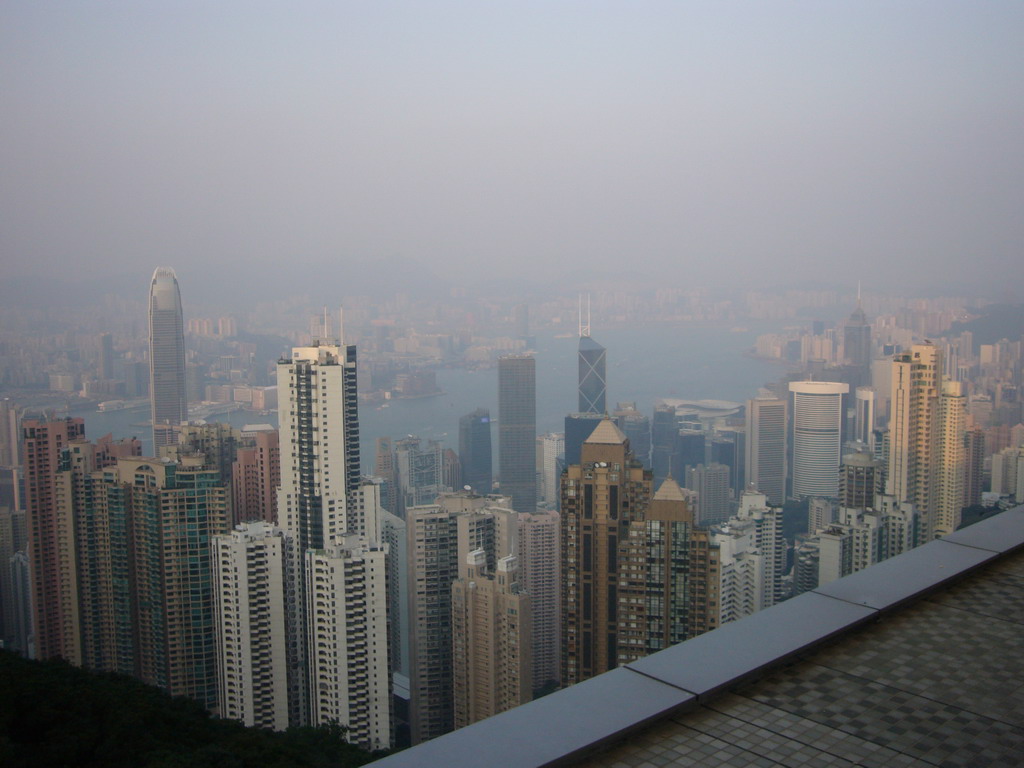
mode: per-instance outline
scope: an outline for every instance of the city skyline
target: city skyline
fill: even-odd
[[[1006,585],[1024,570],[1024,218],[1024,5],[940,0],[929,3],[588,3],[344,2],[78,5],[41,0],[0,7],[0,540],[0,663],[27,658],[129,677],[179,698],[168,714],[198,713],[254,748],[257,727],[298,744],[293,756],[351,745],[395,764],[616,762],[620,747],[642,757],[688,752],[710,762],[747,752],[763,762],[971,759],[1022,751],[1021,666],[1003,647],[1021,623]],[[126,725],[76,687],[55,707],[8,675],[0,752],[43,765],[51,754],[144,763],[127,745],[138,735],[154,750],[161,728],[140,705]],[[238,762],[227,737],[192,760]],[[945,587],[995,559],[1002,562],[967,591]],[[171,731],[198,746],[183,718]]]
[[[345,722],[352,741],[370,749],[426,741],[527,701],[544,691],[601,674],[917,547],[958,527],[969,479],[983,471],[985,453],[1024,443],[1019,379],[1024,341],[976,342],[972,330],[954,331],[966,308],[925,302],[915,312],[858,318],[866,339],[841,333],[842,321],[811,320],[806,327],[759,335],[750,353],[789,362],[747,405],[712,399],[657,399],[651,421],[626,400],[609,415],[568,414],[565,434],[538,435],[537,410],[535,334],[520,332],[530,308],[510,304],[508,319],[518,335],[481,347],[471,335],[427,337],[412,327],[381,327],[372,311],[353,309],[346,337],[365,341],[368,353],[324,340],[323,315],[311,317],[301,345],[274,360],[279,391],[243,382],[244,356],[227,354],[239,329],[233,317],[189,323],[190,387],[215,395],[255,408],[278,404],[280,435],[268,424],[190,423],[167,428],[174,442],[157,447],[159,460],[139,457],[141,441],[83,441],[81,420],[22,421],[25,441],[64,427],[75,432],[28,451],[30,568],[50,581],[36,610],[58,630],[47,652],[93,669],[122,669],[160,687],[195,697],[216,714],[271,726]],[[463,349],[463,377],[483,363],[482,385],[497,391],[502,498],[462,491],[459,455],[431,439],[378,437],[378,468],[391,476],[363,477],[360,459],[360,411],[445,395],[428,365],[412,371],[391,365],[415,354],[452,364]],[[48,373],[51,389],[79,385],[83,396],[114,392],[135,354],[117,333],[89,334],[80,385],[70,373]],[[783,481],[786,513],[758,491],[762,471],[777,483],[790,435],[794,459]],[[632,454],[625,427],[669,470],[663,483]],[[560,475],[559,502],[521,497],[527,471],[548,490]],[[1009,502],[1019,491],[1006,449],[998,482]],[[888,455],[895,495],[880,494],[881,480],[855,467],[884,467]],[[490,425],[487,408],[462,416],[466,401],[447,418]],[[572,417],[584,431],[578,457],[568,458]],[[546,568],[560,526],[560,577]],[[40,568],[49,540],[65,554],[50,568]],[[551,639],[562,637],[561,670],[553,672]],[[612,346],[613,356],[638,354],[637,341]],[[557,631],[550,611],[559,588],[563,615]],[[404,501],[380,506],[390,482]],[[580,362],[568,343],[561,349],[570,372]],[[198,510],[191,486],[215,494]],[[968,457],[966,428],[984,430]],[[867,345],[868,359],[850,366],[851,350]],[[797,567],[785,575],[787,545],[795,548]],[[155,541],[163,540],[166,564],[152,560]],[[552,316],[542,312],[533,321],[551,333]],[[182,644],[189,645],[196,663],[184,664]],[[630,397],[637,382],[627,374],[623,391]],[[156,490],[150,501],[130,480]],[[934,327],[935,341],[912,344]],[[182,522],[197,513],[203,529]],[[266,496],[276,486],[277,514]],[[753,312],[775,311],[758,300]],[[360,390],[356,372],[372,381]],[[703,358],[690,348],[690,366]]]

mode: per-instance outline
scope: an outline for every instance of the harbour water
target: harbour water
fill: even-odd
[[[726,326],[660,323],[637,327],[595,330],[593,338],[607,348],[607,402],[610,409],[619,401],[632,401],[649,416],[657,398],[714,399],[741,402],[755,395],[759,387],[780,377],[783,365],[746,356],[757,334],[766,329],[736,329]],[[361,450],[364,472],[372,471],[376,437],[385,436],[399,438],[411,435],[443,441],[447,446],[458,449],[458,417],[482,406],[497,420],[497,368],[483,370],[445,369],[437,370],[437,386],[445,393],[434,397],[387,401],[384,405],[360,405]],[[546,334],[537,337],[535,349],[537,364],[537,434],[561,430],[565,414],[576,410],[577,338]],[[138,410],[71,412],[86,419],[86,434],[91,440],[111,432],[116,437],[138,436],[143,442],[144,454],[152,451],[148,409]],[[277,424],[275,415],[241,410],[210,418],[238,427],[259,423]]]

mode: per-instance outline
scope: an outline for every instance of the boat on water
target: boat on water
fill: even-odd
[[[148,407],[149,403],[149,399],[125,400],[120,399],[100,402],[97,407],[99,412],[110,412],[124,410],[133,410]]]

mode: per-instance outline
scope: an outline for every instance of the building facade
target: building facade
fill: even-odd
[[[606,390],[606,349],[591,337],[587,335],[581,335],[578,348],[578,412],[603,415],[607,413]]]
[[[277,430],[257,432],[253,437],[254,446],[238,448],[232,468],[233,524],[257,520],[262,520],[271,523],[277,523],[277,488],[280,483],[280,451],[279,434]]]
[[[491,491],[493,478],[491,422],[489,409],[479,408],[461,417],[459,423],[459,457],[462,468],[463,483],[469,486],[474,493],[487,494]]]
[[[814,496],[836,497],[838,493],[839,469],[841,457],[843,405],[841,397],[849,391],[849,385],[844,383],[813,381],[791,382],[789,388],[793,398],[792,463],[792,493],[793,497]]]
[[[530,596],[532,613],[532,654],[533,690],[537,691],[560,680],[561,626],[560,616],[559,515],[556,511],[539,512],[518,514],[518,548],[519,582],[523,590]]]
[[[78,633],[77,576],[77,557],[73,519],[62,513],[57,498],[57,475],[64,450],[71,441],[84,438],[84,421],[79,418],[52,421],[28,420],[23,421],[22,449],[28,546],[27,557],[31,576],[33,616],[36,657],[42,659],[61,657],[74,664],[82,664],[80,637]]]
[[[389,669],[387,570],[387,545],[369,543],[364,536],[336,538],[328,548],[307,552],[305,563],[307,574],[307,612],[310,624],[308,657],[311,699],[311,725],[318,726],[336,722],[347,727],[346,739],[368,750],[387,749],[391,743],[391,678]]]
[[[909,351],[897,355],[892,362],[892,410],[888,439],[888,467],[886,492],[901,502],[910,502],[921,515],[923,535],[928,540],[950,533],[959,526],[964,501],[967,467],[965,437],[966,399],[960,382],[942,381],[943,359],[941,350],[931,343],[913,346]]]
[[[230,533],[214,537],[212,546],[213,566],[216,580],[218,641],[219,713],[221,717],[239,721],[248,726],[281,730],[288,728],[287,661],[286,657],[284,572],[285,542],[283,532],[267,521],[257,520],[240,524]]]
[[[748,491],[741,499],[738,513],[726,523],[711,529],[712,545],[718,549],[719,567],[718,613],[720,625],[737,620],[780,602],[785,596],[783,578],[785,566],[786,542],[782,532],[782,510],[768,506],[766,495]]]
[[[652,495],[652,477],[630,454],[626,437],[609,419],[604,419],[582,445],[581,463],[568,466],[562,478],[562,530],[561,534],[562,592],[562,640],[561,679],[563,686],[571,685],[616,667],[618,662],[618,623],[619,553],[632,521],[643,521]]]
[[[462,565],[460,577],[452,584],[452,615],[454,727],[460,728],[530,701],[533,689],[531,597],[522,590],[517,578],[518,568],[516,556],[499,558],[494,571],[487,567],[487,552],[478,549],[470,553]]]
[[[289,720],[293,726],[336,720],[366,744],[379,744],[380,735],[391,733],[390,678],[387,665],[378,662],[388,651],[388,633],[378,623],[386,620],[387,590],[385,571],[388,551],[383,539],[379,484],[362,482],[359,469],[359,431],[356,388],[356,347],[321,344],[293,349],[290,359],[279,361],[277,370],[281,459],[281,485],[278,492],[278,514],[286,539],[285,575],[286,591],[286,653],[288,664]],[[349,623],[343,628],[347,638],[363,632],[377,647],[348,655],[350,666],[330,687],[330,696],[320,686],[327,661],[319,654],[324,646],[336,650],[342,628],[319,613],[323,600],[331,601],[335,612],[344,611]],[[375,693],[369,708],[351,707],[350,684],[362,692],[388,690],[384,700]],[[369,596],[385,608],[371,610],[362,604]]]
[[[149,335],[151,415],[153,427],[154,449],[176,441],[172,431],[167,428],[180,424],[188,419],[185,365],[185,353],[182,309],[180,291],[174,271],[169,268],[161,267],[156,269],[151,280],[149,299]]]
[[[562,584],[562,633],[561,684],[571,685],[652,653],[717,625],[717,618],[708,613],[717,602],[717,554],[713,552],[707,533],[694,526],[693,511],[685,491],[669,477],[652,497],[652,473],[632,456],[626,436],[606,417],[583,444],[581,463],[569,466],[563,476],[561,540]]]
[[[408,509],[406,519],[409,558],[408,577],[409,586],[411,743],[416,744],[450,732],[454,727],[454,698],[452,620],[452,585],[459,576],[460,562],[464,562],[471,552],[481,549],[486,555],[486,567],[493,571],[499,558],[514,554],[514,514],[507,497],[478,495],[462,492],[442,495],[435,504]]]
[[[534,357],[527,355],[509,355],[499,358],[498,365],[499,411],[499,453],[501,493],[510,497],[515,511],[535,512],[537,496],[535,462],[536,416],[536,378]]]
[[[745,414],[746,424],[745,464],[746,470],[746,482],[749,487],[764,493],[772,504],[782,504],[786,498],[787,460],[787,404],[785,400],[769,396],[762,396],[748,401]]]

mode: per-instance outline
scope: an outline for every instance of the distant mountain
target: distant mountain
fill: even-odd
[[[955,335],[966,331],[974,333],[974,344],[991,344],[1005,338],[1013,341],[1021,339],[1024,334],[1024,304],[994,304],[986,307],[981,310],[982,315],[970,321],[954,323],[949,333]]]

